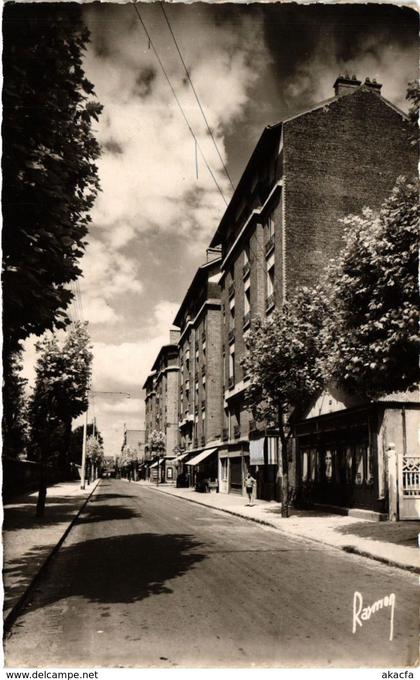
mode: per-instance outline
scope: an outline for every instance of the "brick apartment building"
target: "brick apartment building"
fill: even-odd
[[[222,351],[222,329],[220,275],[220,249],[208,249],[207,254],[207,262],[198,268],[173,323],[180,329],[179,350],[179,446],[181,451],[183,466],[178,468],[179,476],[185,475],[185,465],[188,459],[190,472],[189,479],[196,481],[200,475],[208,479],[217,479],[217,446],[220,441],[222,426],[222,367],[220,359]],[[193,459],[187,452],[195,454]]]
[[[365,205],[377,210],[392,189],[398,176],[416,174],[417,152],[409,142],[410,129],[406,115],[380,95],[381,85],[367,80],[363,84],[354,77],[338,77],[334,85],[334,97],[306,111],[264,129],[210,245],[222,247],[221,279],[224,331],[223,341],[224,395],[223,445],[219,449],[220,471],[220,491],[243,491],[243,474],[251,464],[259,464],[251,469],[258,478],[258,493],[261,498],[276,498],[277,451],[272,438],[268,437],[252,421],[243,401],[247,381],[239,362],[245,351],[244,339],[254,316],[269,317],[276,305],[282,305],[298,286],[316,284],[323,267],[339,252],[342,242],[342,218],[349,214],[360,213]],[[365,505],[374,505],[375,488],[371,487],[362,498]]]
[[[337,255],[342,245],[343,217],[361,212],[365,206],[378,210],[400,176],[417,174],[417,151],[410,143],[410,126],[406,115],[381,96],[381,85],[367,79],[363,84],[354,77],[339,76],[334,84],[334,96],[306,111],[264,129],[209,247],[220,251],[217,259],[199,268],[174,322],[180,327],[179,424],[179,442],[184,460],[217,448],[219,491],[243,493],[243,478],[249,468],[257,479],[258,498],[279,498],[277,438],[262,425],[254,423],[243,402],[247,383],[240,361],[245,351],[245,337],[255,316],[269,318],[276,306],[281,306],[299,285],[314,285],[330,259]],[[404,429],[409,422],[408,440],[412,441],[413,410],[419,404],[408,404],[401,395],[386,405],[351,404],[345,396],[325,394],[297,429],[294,445],[296,468],[292,470],[297,488],[315,501],[383,512],[386,498],[386,425],[402,442]],[[156,420],[157,413],[163,422],[157,390],[158,360],[146,382],[146,431]],[[221,339],[213,342],[212,351],[219,354],[219,374],[214,360],[213,374],[209,373],[209,329],[221,328]],[[403,409],[405,414],[401,422],[394,416]],[[214,300],[213,307],[204,302]],[[210,278],[216,284],[209,288]],[[175,363],[175,344],[172,348]]]
[[[176,455],[178,440],[178,349],[179,331],[171,328],[169,344],[162,346],[156,358],[151,371],[144,384],[143,388],[146,392],[145,405],[145,425],[146,453],[150,460],[151,454],[149,443],[150,434],[154,430],[162,432],[165,439],[165,449],[162,456],[162,462],[157,465],[157,461],[150,466],[152,477],[156,476],[158,469],[162,477],[162,481],[171,482],[175,481],[175,471],[171,462]]]

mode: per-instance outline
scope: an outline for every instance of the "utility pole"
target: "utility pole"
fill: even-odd
[[[85,489],[86,457],[87,430],[88,408],[86,408],[83,426],[83,433],[82,456],[81,479],[81,489],[83,490]]]

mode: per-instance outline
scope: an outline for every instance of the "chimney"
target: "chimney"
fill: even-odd
[[[215,247],[211,247],[207,248],[206,253],[206,262],[208,263],[215,259],[219,258],[221,255],[221,245],[219,245]]]
[[[335,97],[343,94],[347,94],[355,90],[361,85],[361,81],[357,80],[355,75],[350,76],[347,72],[345,75],[340,74],[336,80],[334,84]]]
[[[382,86],[382,84],[377,83],[376,79],[373,79],[372,81],[368,78],[366,78],[364,84],[367,87],[377,94],[380,95]]]
[[[171,328],[169,332],[169,340],[170,344],[177,344],[179,340],[180,334],[180,330],[176,328]]]

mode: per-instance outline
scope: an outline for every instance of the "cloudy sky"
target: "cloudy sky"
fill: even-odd
[[[85,61],[86,71],[104,108],[96,133],[104,151],[98,166],[102,190],[92,214],[93,221],[80,284],[84,317],[89,321],[94,350],[93,390],[130,392],[131,398],[98,394],[95,399],[95,413],[109,456],[120,451],[124,422],[129,428],[142,429],[144,411],[142,386],[160,346],[168,340],[168,330],[197,266],[205,260],[205,250],[232,192],[188,82],[159,3],[138,4],[138,9],[221,191],[216,187],[199,152],[197,179],[194,142],[133,7],[129,4],[94,3],[83,10],[92,35]],[[385,5],[351,6],[256,4],[246,5],[193,3],[189,4],[165,4],[166,13],[233,183],[237,182],[264,126],[331,96],[334,80],[340,72],[348,71],[362,80],[367,76],[383,83],[383,95],[405,110],[406,82],[417,78],[417,14],[413,11]],[[27,368],[34,357],[29,342]]]

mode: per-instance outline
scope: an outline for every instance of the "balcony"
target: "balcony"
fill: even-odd
[[[228,380],[228,388],[231,389],[233,388],[235,384],[235,380],[234,376],[230,376]]]
[[[231,284],[228,288],[228,295],[229,299],[233,297],[235,293],[235,289],[234,284]]]
[[[201,369],[201,373],[203,377],[206,373],[206,365],[202,365]]]
[[[274,293],[267,297],[266,302],[266,311],[270,310],[274,305],[275,303],[275,298]]]
[[[205,436],[201,436],[201,445],[204,446],[206,442]]]
[[[248,312],[244,315],[243,320],[243,328],[247,328],[250,324],[250,312]]]
[[[235,331],[234,329],[230,329],[228,333],[228,340],[229,344],[233,343],[235,339]]]
[[[228,428],[223,428],[222,433],[222,437],[223,441],[227,441],[229,437]]]
[[[241,434],[241,430],[240,425],[234,425],[234,437],[235,439],[239,439]]]
[[[206,341],[206,333],[203,329],[201,337],[203,345]]]
[[[204,409],[206,405],[206,400],[204,397],[201,401],[201,408]]]
[[[194,448],[197,448],[198,446],[198,439],[196,436],[193,441]]]
[[[250,264],[248,261],[243,267],[243,278],[246,278],[250,272]]]
[[[275,242],[275,236],[273,233],[267,242],[266,241],[265,248],[265,253],[266,255],[271,252],[274,248]]]

